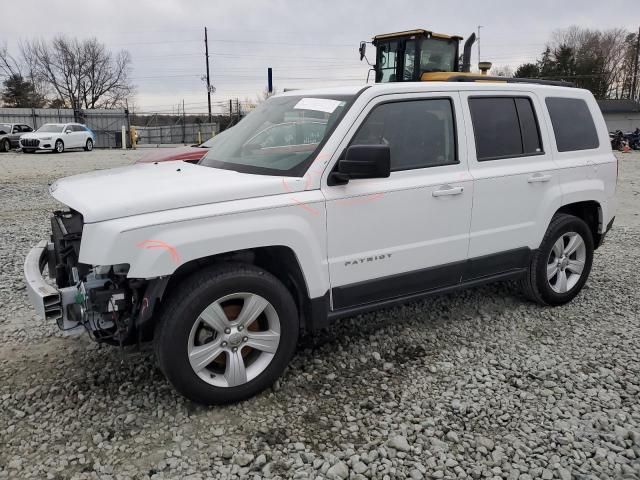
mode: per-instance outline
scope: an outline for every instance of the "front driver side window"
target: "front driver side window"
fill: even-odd
[[[389,145],[391,153],[391,171],[397,171],[446,165],[457,163],[456,140],[452,101],[447,98],[430,99],[392,102],[379,105],[372,110],[361,126],[351,142],[352,145],[371,145],[384,144]]]

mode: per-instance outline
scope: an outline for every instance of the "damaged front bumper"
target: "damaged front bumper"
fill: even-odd
[[[37,314],[44,319],[56,321],[59,327],[65,332],[80,326],[78,322],[68,318],[67,305],[75,304],[79,291],[76,285],[58,289],[49,284],[43,276],[44,269],[48,264],[54,248],[53,243],[43,240],[30,250],[26,257],[24,265],[24,278],[29,299]]]

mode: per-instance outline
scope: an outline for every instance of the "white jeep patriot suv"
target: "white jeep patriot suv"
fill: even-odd
[[[180,162],[142,164],[79,175],[54,182],[49,192],[69,209],[53,213],[51,239],[40,242],[26,257],[25,274],[29,297],[39,315],[56,322],[64,331],[83,329],[99,342],[124,345],[153,339],[159,367],[180,393],[204,404],[238,401],[262,391],[280,376],[294,352],[299,333],[325,327],[331,320],[429,295],[501,280],[519,279],[528,298],[544,305],[562,305],[575,297],[587,281],[594,253],[613,224],[617,169],[603,118],[591,93],[582,89],[525,83],[420,82],[290,92],[268,99],[237,125],[218,136],[198,165]]]

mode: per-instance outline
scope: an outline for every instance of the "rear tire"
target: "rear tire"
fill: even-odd
[[[4,139],[0,145],[0,151],[5,152],[9,152],[11,149],[11,145],[9,140],[8,139]]]
[[[299,324],[297,309],[291,294],[279,280],[269,273],[252,265],[236,263],[225,263],[206,268],[182,280],[163,302],[154,337],[154,348],[159,367],[178,392],[196,402],[207,405],[234,402],[249,398],[268,387],[284,372],[295,350],[298,336]],[[252,305],[259,313],[251,320]]]
[[[593,237],[590,228],[582,219],[568,214],[556,214],[551,221],[539,248],[533,255],[528,271],[522,282],[523,292],[528,299],[542,305],[558,306],[569,302],[580,292],[587,280],[592,266],[594,247]]]
[[[61,140],[57,140],[54,145],[53,153],[63,153],[65,148],[64,146],[64,142]]]
[[[93,140],[91,139],[87,139],[84,149],[86,151],[92,151],[94,146]]]

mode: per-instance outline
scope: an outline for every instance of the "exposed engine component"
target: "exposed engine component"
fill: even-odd
[[[74,211],[56,211],[51,219],[52,229],[51,239],[53,248],[49,249],[49,272],[62,292],[63,316],[58,322],[58,326],[64,331],[68,331],[85,328],[96,341],[123,345],[131,342],[135,328],[134,319],[140,304],[139,290],[144,287],[144,282],[131,282],[126,277],[129,266],[125,264],[109,266],[92,266],[79,263],[80,243],[82,235],[83,222],[82,215]]]
[[[83,224],[83,216],[79,213],[72,210],[68,211],[56,211],[51,218],[52,231],[51,239],[54,249],[49,251],[49,273],[51,277],[55,279],[59,288],[67,287],[77,283],[79,277],[73,278],[73,268],[75,267],[77,271],[77,275],[81,277],[88,273],[88,266],[78,263]]]

